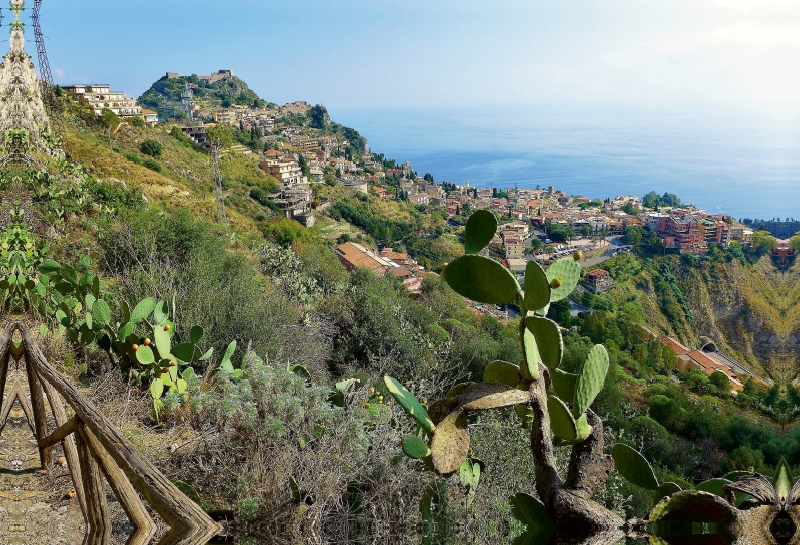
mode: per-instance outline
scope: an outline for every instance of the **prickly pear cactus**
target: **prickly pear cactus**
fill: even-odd
[[[565,257],[555,261],[547,270],[546,275],[552,287],[555,280],[558,285],[551,290],[550,302],[559,301],[569,296],[575,288],[580,280],[581,266],[576,260],[571,257]]]

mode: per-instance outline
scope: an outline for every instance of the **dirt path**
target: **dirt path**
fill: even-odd
[[[76,545],[82,543],[84,535],[84,522],[77,499],[67,496],[73,487],[68,468],[56,463],[50,472],[41,471],[36,440],[20,404],[16,402],[5,427],[0,435],[0,543],[11,545]],[[15,378],[19,379],[28,394],[27,381],[24,372],[9,370],[8,386],[5,395],[9,392]],[[60,446],[53,449],[54,461],[61,459],[62,452]]]

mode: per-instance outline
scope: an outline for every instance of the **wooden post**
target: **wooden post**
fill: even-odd
[[[46,413],[44,401],[44,395],[39,377],[30,361],[26,357],[26,366],[35,426],[35,431],[37,442],[45,438],[48,434],[48,430]],[[41,466],[43,469],[50,470],[52,466],[51,448],[47,447],[45,448],[39,447]]]
[[[69,436],[64,439],[62,444],[65,456],[79,504],[84,516],[84,520],[88,525],[88,518],[86,500],[84,492],[81,472],[81,468],[76,443],[75,436]],[[67,422],[66,413],[61,397],[58,393],[46,380],[42,382],[50,406],[57,426],[62,426]]]
[[[4,428],[15,400],[19,400],[22,409],[26,416],[27,421],[31,430],[35,434],[35,426],[32,409],[29,401],[25,395],[19,382],[19,379],[15,377],[13,385],[0,414],[0,433]]]
[[[49,382],[72,407],[84,423],[93,433],[133,485],[170,526],[169,532],[159,541],[159,545],[205,545],[220,532],[220,525],[212,519],[194,502],[179,490],[117,430],[93,404],[51,366],[34,340],[28,328],[23,323],[15,326],[22,331],[25,346],[26,360],[32,364],[44,382]]]
[[[98,440],[90,428],[84,426],[82,435],[95,457],[106,479],[123,508],[135,530],[127,540],[126,545],[148,545],[155,535],[157,528],[144,505],[130,482]]]
[[[39,441],[39,447],[52,447],[54,446],[76,431],[79,420],[76,415],[72,417],[68,422],[59,427],[47,437]]]
[[[111,523],[99,469],[97,464],[89,448],[82,430],[83,425],[79,425],[76,436],[77,448],[82,469],[82,475],[84,491],[87,501],[88,526],[84,545],[107,545],[111,538]]]
[[[7,382],[8,370],[10,362],[10,354],[11,340],[13,333],[13,329],[9,329],[0,334],[0,401],[2,401]]]

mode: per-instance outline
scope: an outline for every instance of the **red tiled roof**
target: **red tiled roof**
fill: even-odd
[[[663,344],[673,349],[677,356],[678,355],[689,353],[689,349],[676,340],[669,337],[664,337],[658,340]]]

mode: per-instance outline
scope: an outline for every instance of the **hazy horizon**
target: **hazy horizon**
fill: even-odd
[[[67,3],[48,0],[43,4],[42,21],[56,83],[107,83],[136,97],[167,71],[204,74],[224,68],[233,70],[264,98],[278,103],[300,100],[325,104],[331,108],[355,108],[501,106],[543,104],[621,104],[680,105],[702,111],[707,104],[730,105],[779,117],[800,113],[800,2],[793,0],[622,0],[561,2],[545,0],[534,3],[516,0],[491,5],[473,0],[385,0],[379,3],[362,0],[299,0],[290,4],[252,0],[233,0],[223,5],[207,0],[140,1],[137,6],[88,0]]]

